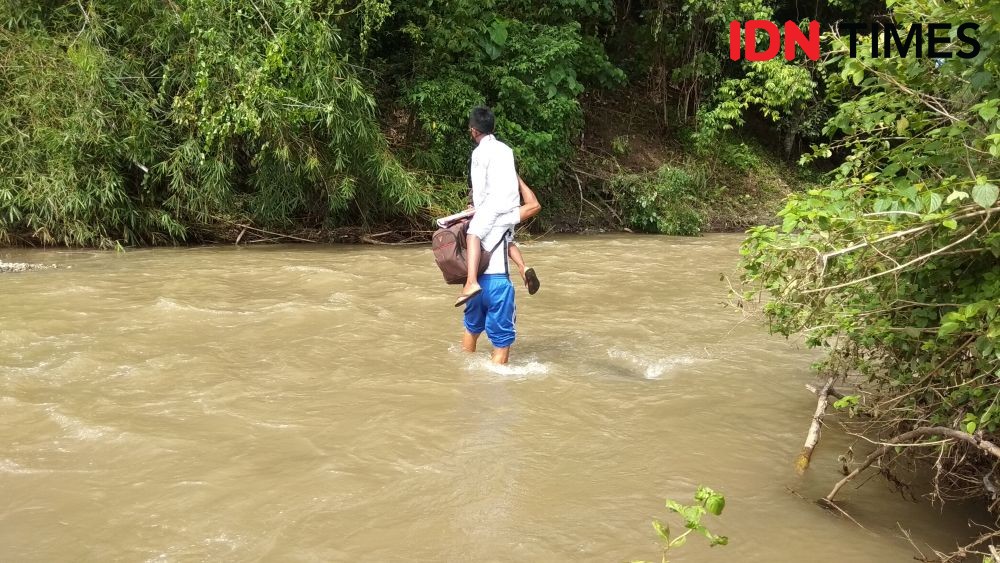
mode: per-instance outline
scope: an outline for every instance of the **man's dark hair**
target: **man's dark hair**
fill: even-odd
[[[484,134],[493,134],[495,125],[495,118],[494,114],[490,108],[483,106],[477,106],[470,113],[469,122],[469,126]]]

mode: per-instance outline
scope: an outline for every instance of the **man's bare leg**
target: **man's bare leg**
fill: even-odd
[[[471,333],[466,329],[462,338],[462,350],[466,352],[472,353],[476,351],[477,343],[478,339],[480,335]]]
[[[503,348],[497,348],[493,350],[491,357],[491,362],[495,364],[503,365],[508,363],[510,350],[510,346]]]
[[[465,329],[462,339],[462,348],[464,352],[471,353],[475,353],[477,346],[477,341],[481,334],[473,334]],[[491,362],[502,365],[508,363],[509,360],[510,346],[503,348],[498,348],[494,349],[491,355]]]

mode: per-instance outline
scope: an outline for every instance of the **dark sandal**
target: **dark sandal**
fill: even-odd
[[[525,284],[528,290],[529,295],[533,295],[539,290],[540,286],[540,282],[533,268],[528,268],[525,272]]]
[[[467,302],[482,292],[482,288],[476,290],[470,294],[466,295],[460,295],[456,301],[454,306],[459,307]]]

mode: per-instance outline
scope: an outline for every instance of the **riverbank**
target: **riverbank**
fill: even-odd
[[[692,236],[708,233],[741,232],[757,225],[774,223],[787,195],[810,184],[809,172],[787,162],[754,140],[735,136],[725,137],[711,154],[698,151],[677,132],[638,131],[600,122],[613,112],[591,111],[590,115],[605,116],[588,125],[586,140],[554,185],[532,185],[544,207],[540,215],[520,228],[522,238],[556,233],[573,234],[632,232]],[[296,223],[270,224],[230,211],[188,218],[173,238],[168,236],[153,237],[148,244],[136,245],[106,237],[101,244],[68,244],[29,233],[1,232],[7,246],[66,246],[106,248],[198,244],[229,244],[252,245],[294,242],[390,245],[424,244],[431,240],[434,218],[454,211],[465,199],[450,192],[466,189],[461,182],[449,182],[425,187],[426,191],[437,194],[432,205],[394,219],[358,224],[333,224],[306,219]]]

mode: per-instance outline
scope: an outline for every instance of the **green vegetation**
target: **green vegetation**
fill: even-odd
[[[697,208],[700,203],[699,193],[705,189],[705,179],[703,174],[691,174],[685,169],[666,165],[651,175],[628,174],[613,178],[610,184],[611,191],[615,194],[617,206],[622,210],[624,220],[629,227],[638,231],[679,235],[697,235],[702,227],[703,219]]]
[[[861,382],[859,392],[838,404],[865,417],[865,427],[879,429],[885,439],[917,430],[910,447],[892,448],[887,454],[927,455],[937,473],[935,493],[945,497],[986,497],[996,481],[997,459],[984,444],[1000,440],[1000,209],[997,186],[1000,182],[1000,62],[997,28],[983,25],[978,36],[983,51],[976,59],[870,58],[868,46],[858,47],[858,58],[844,58],[847,48],[842,38],[834,38],[825,64],[829,71],[823,89],[836,109],[822,131],[828,141],[817,143],[803,161],[832,158],[836,165],[822,187],[791,195],[780,214],[782,225],[752,229],[743,249],[746,282],[754,288],[747,298],[768,297],[765,311],[774,329],[783,334],[806,333],[809,345],[827,348],[830,354],[819,368],[827,374]],[[944,3],[931,0],[890,1],[896,22],[905,27],[912,22],[995,22],[1000,16],[1000,5],[984,3]],[[941,427],[963,430],[968,440],[930,432]],[[894,466],[883,459],[885,472]]]
[[[750,67],[726,64],[726,21],[772,16],[794,4],[761,0],[626,2],[576,0],[504,2],[404,0],[307,0],[238,2],[234,0],[49,0],[0,4],[0,242],[104,247],[233,239],[242,224],[288,232],[314,232],[341,227],[425,227],[428,217],[461,206],[470,145],[465,127],[468,109],[484,102],[497,110],[499,134],[516,149],[520,171],[546,201],[546,224],[579,228],[603,223],[597,216],[582,222],[581,206],[614,209],[622,190],[652,195],[654,209],[676,197],[683,208],[669,213],[621,210],[632,218],[609,226],[691,234],[715,225],[710,212],[717,201],[733,201],[745,191],[712,200],[713,191],[741,190],[732,182],[715,182],[720,171],[732,179],[746,174],[749,163],[683,165],[684,173],[648,174],[674,158],[632,166],[636,142],[667,146],[669,140],[692,134],[702,145],[743,120],[717,101],[726,94],[759,95],[752,85],[767,78]],[[570,171],[596,153],[610,155],[600,174],[580,181]],[[781,115],[798,115],[804,94],[773,105]],[[616,103],[607,117],[594,105],[600,98],[617,99],[630,91],[635,101]],[[607,139],[586,129],[595,115],[615,128]],[[688,161],[702,160],[693,141],[672,155]],[[844,15],[846,9],[824,5],[814,15]]]
[[[344,46],[341,8],[332,3],[262,1],[254,3],[194,0],[179,5],[172,2],[17,3],[1,16],[0,113],[0,239],[21,235],[40,242],[79,245],[143,244],[185,240],[189,226],[208,223],[223,215],[275,227],[334,220],[358,213],[365,217],[417,212],[430,199],[390,152],[376,117],[375,102]],[[365,5],[358,16],[367,26],[380,5]]]
[[[668,552],[685,544],[688,536],[693,532],[703,535],[709,542],[709,546],[727,545],[729,540],[726,536],[714,534],[701,522],[702,518],[708,514],[716,516],[721,516],[726,504],[724,495],[704,486],[699,486],[694,495],[694,505],[683,505],[676,501],[668,499],[665,506],[673,513],[679,515],[683,520],[684,532],[672,537],[670,526],[658,520],[653,520],[653,526],[662,543],[663,552],[662,559],[664,563],[668,561]]]
[[[624,226],[638,232],[678,235],[696,235],[706,230],[728,230],[745,229],[769,220],[783,197],[791,191],[789,179],[796,184],[805,182],[795,170],[778,162],[757,145],[720,135],[712,152],[697,150],[651,172],[623,172],[612,175],[605,186],[614,206],[620,213]]]

